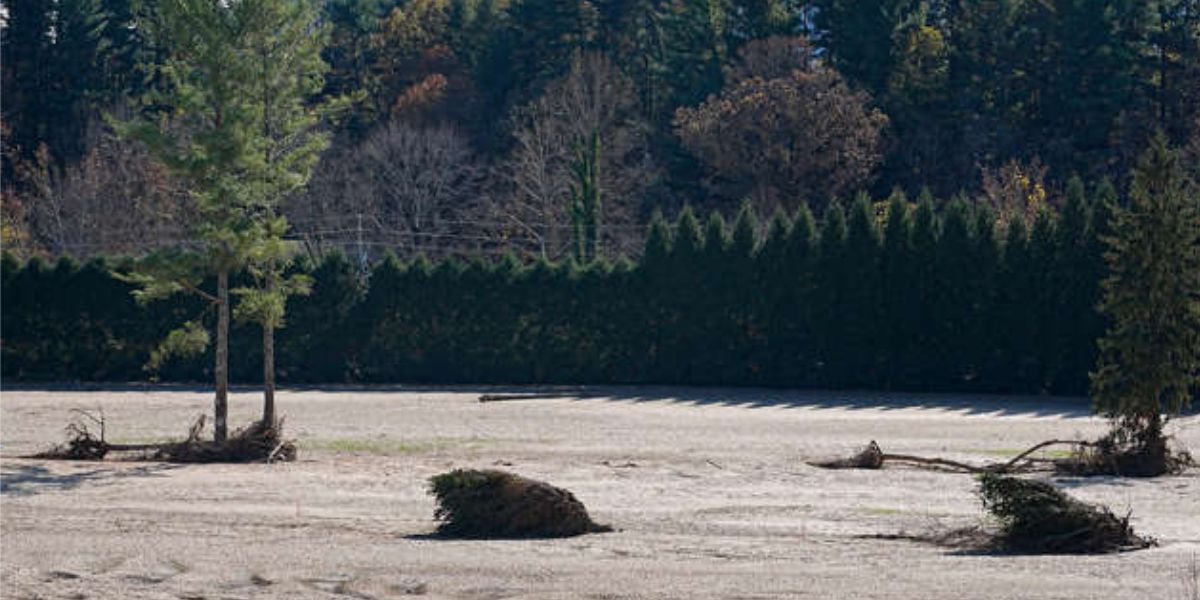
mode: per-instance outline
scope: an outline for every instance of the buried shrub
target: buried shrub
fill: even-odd
[[[1092,505],[1073,499],[1049,483],[987,473],[980,476],[980,494],[985,508],[999,521],[1000,529],[992,540],[996,549],[1010,552],[1081,554],[1114,552],[1146,548],[1156,543],[1151,539],[1136,535],[1129,524],[1129,516],[1120,519],[1105,507]]]
[[[569,491],[541,482],[498,470],[469,470],[459,469],[430,478],[429,490],[439,503],[434,517],[442,522],[437,529],[442,536],[473,538],[540,538],[576,536],[587,533],[611,531],[611,527],[597,524],[591,520],[583,504]]]

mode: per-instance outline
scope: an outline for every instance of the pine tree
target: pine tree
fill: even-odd
[[[171,0],[160,4],[154,37],[168,48],[169,57],[160,68],[170,87],[150,94],[154,104],[172,108],[174,123],[151,116],[118,126],[124,134],[145,142],[154,156],[188,184],[200,216],[194,226],[201,250],[180,249],[153,257],[135,278],[141,299],[154,299],[180,291],[195,292],[211,302],[217,310],[215,436],[221,442],[227,434],[228,347],[230,312],[230,272],[245,267],[254,275],[256,285],[235,290],[241,297],[237,317],[263,325],[264,424],[274,423],[274,330],[282,325],[287,296],[307,290],[306,277],[281,277],[291,250],[283,237],[289,225],[278,213],[279,202],[305,184],[320,151],[329,143],[327,135],[315,131],[326,107],[313,107],[308,101],[322,89],[325,66],[319,55],[325,39],[310,4],[285,0],[242,0],[220,4],[206,0]],[[200,282],[211,273],[218,277],[215,294],[200,290]]]
[[[1100,308],[1112,324],[1099,343],[1101,356],[1090,380],[1095,409],[1114,420],[1117,434],[1152,456],[1165,457],[1166,449],[1161,432],[1165,420],[1187,406],[1195,389],[1200,386],[1200,192],[1186,178],[1176,156],[1161,133],[1154,138],[1133,172],[1129,206],[1114,209],[1113,235],[1106,240],[1108,275],[1103,282],[1103,298]]]

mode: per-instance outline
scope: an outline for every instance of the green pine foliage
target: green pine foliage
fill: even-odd
[[[1099,343],[1101,355],[1091,378],[1091,390],[1096,409],[1116,421],[1119,429],[1146,445],[1160,439],[1163,420],[1187,407],[1200,381],[1200,193],[1183,172],[1176,153],[1169,148],[1164,135],[1157,135],[1135,169],[1128,207],[1113,207],[1112,234],[1106,238],[1108,275],[1102,282],[1103,298],[1100,307],[1112,324]]]

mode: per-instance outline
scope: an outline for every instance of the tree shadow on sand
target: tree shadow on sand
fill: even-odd
[[[85,484],[110,485],[124,479],[154,477],[165,477],[168,471],[179,468],[179,465],[165,464],[144,465],[135,467],[108,467],[82,468],[66,473],[56,473],[43,465],[34,463],[14,464],[7,462],[0,469],[0,495],[8,497],[19,496],[31,496],[43,493],[65,491],[75,489]]]

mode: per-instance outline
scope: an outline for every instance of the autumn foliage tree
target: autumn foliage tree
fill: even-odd
[[[870,105],[867,95],[852,90],[837,72],[818,64],[806,69],[796,68],[786,74],[771,78],[756,76],[734,82],[696,108],[681,108],[676,115],[676,130],[684,145],[714,171],[711,185],[724,197],[751,198],[760,208],[781,205],[791,211],[802,203],[821,205],[867,184],[880,160],[882,130],[888,119]]]

